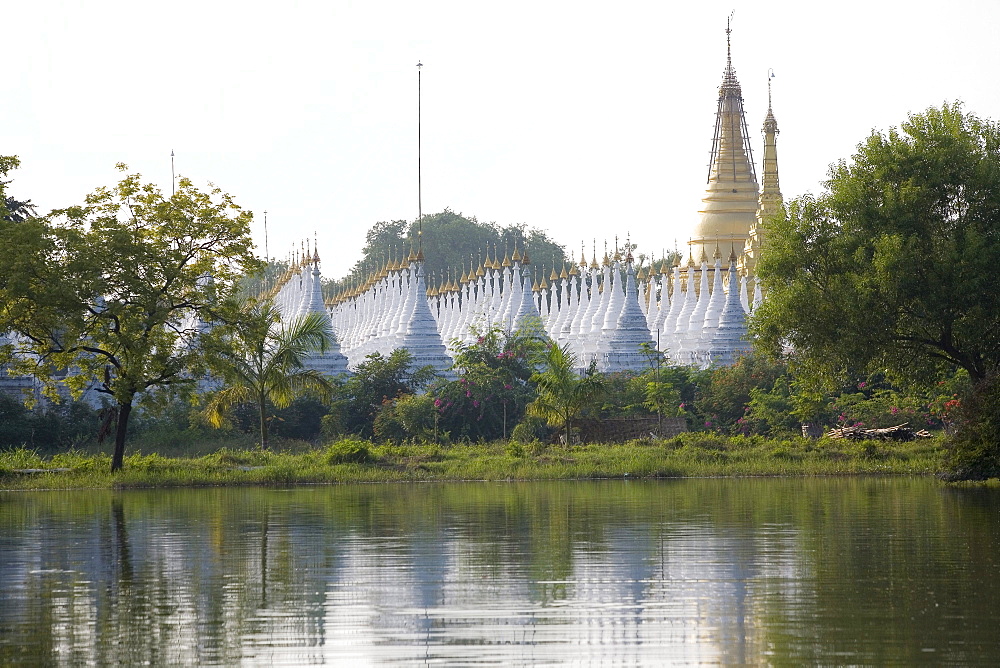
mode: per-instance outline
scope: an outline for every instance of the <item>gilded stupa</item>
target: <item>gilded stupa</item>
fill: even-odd
[[[757,216],[759,193],[743,105],[741,88],[732,64],[731,49],[731,28],[727,22],[727,60],[719,92],[706,189],[699,212],[699,220],[689,241],[689,255],[697,260],[712,257],[717,247],[744,249]]]

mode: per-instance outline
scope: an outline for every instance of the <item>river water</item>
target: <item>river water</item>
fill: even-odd
[[[831,478],[361,485],[316,487],[0,493],[0,664],[83,664],[414,665],[911,664],[990,665],[1000,661],[1000,490],[953,489],[927,478],[855,478]]]

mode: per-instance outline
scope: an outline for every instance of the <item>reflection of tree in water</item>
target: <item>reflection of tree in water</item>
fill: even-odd
[[[791,662],[822,663],[837,651],[862,664],[919,660],[921,646],[936,648],[936,660],[973,660],[992,645],[976,630],[996,621],[997,580],[992,577],[1000,534],[998,497],[941,489],[930,480],[815,480],[779,480],[343,486],[286,490],[182,490],[177,492],[21,494],[0,503],[0,576],[5,584],[0,590],[0,663],[9,663],[26,646],[44,661],[196,663],[232,663],[294,646],[301,661],[325,656],[360,638],[370,646],[422,641],[434,657],[454,643],[571,643],[633,657],[688,639],[687,658],[753,663],[765,649]]]

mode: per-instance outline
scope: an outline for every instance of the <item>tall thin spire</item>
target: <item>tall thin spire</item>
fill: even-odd
[[[732,16],[729,16],[726,28],[727,57],[721,85],[718,90],[716,121],[712,141],[706,191],[703,197],[699,223],[689,244],[693,246],[691,255],[697,259],[703,254],[708,257],[717,245],[745,244],[754,221],[758,202],[758,185],[744,112],[742,91],[732,63]]]
[[[421,86],[421,78],[422,62],[418,61],[417,66],[418,72],[418,220],[418,254],[422,257],[422,178],[421,159],[422,155],[421,134],[421,99],[422,95]]]
[[[735,12],[734,9],[727,18],[727,26],[726,30],[727,42],[727,71],[731,70],[731,22]]]
[[[768,69],[768,109],[763,125],[764,145],[761,192],[758,201],[758,208],[755,220],[745,244],[741,270],[742,274],[754,283],[751,289],[756,290],[755,267],[760,254],[760,250],[765,241],[765,222],[780,210],[783,199],[780,189],[776,145],[776,137],[779,132],[778,126],[772,110],[772,80],[775,76],[773,69]]]
[[[264,225],[265,247],[265,261],[270,261],[270,258],[268,248],[268,236],[267,217],[268,213],[267,210],[264,210]]]

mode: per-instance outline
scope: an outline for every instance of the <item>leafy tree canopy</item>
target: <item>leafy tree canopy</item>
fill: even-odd
[[[446,209],[440,213],[424,216],[418,243],[418,224],[401,220],[377,223],[368,231],[362,259],[358,261],[347,276],[337,281],[328,281],[326,286],[327,296],[331,296],[342,287],[363,282],[389,260],[397,260],[421,244],[425,259],[425,271],[430,283],[460,278],[463,271],[486,260],[484,253],[498,253],[501,260],[505,252],[513,254],[515,247],[522,252],[527,248],[533,267],[547,275],[555,264],[559,270],[566,257],[563,247],[551,240],[545,232],[522,225],[500,226],[494,223],[482,223],[471,217]]]
[[[187,179],[180,179],[176,193],[169,198],[133,173],[111,187],[102,187],[87,197],[85,203],[22,222],[0,221],[0,236],[7,246],[0,256],[0,330],[17,333],[21,355],[15,360],[19,371],[33,374],[45,383],[49,396],[57,396],[60,378],[77,394],[88,385],[112,399],[118,411],[112,470],[121,468],[128,420],[134,401],[159,389],[194,389],[196,379],[204,374],[204,356],[199,344],[198,314],[230,292],[241,274],[256,267],[249,231],[250,216],[218,189],[202,193]]]
[[[19,166],[20,162],[17,156],[0,156],[0,219],[10,222],[22,222],[30,217],[37,215],[36,206],[29,200],[18,200],[6,193],[6,186],[11,182],[2,180],[11,171]]]
[[[529,380],[537,385],[537,396],[527,407],[528,414],[546,419],[550,425],[560,427],[563,432],[564,442],[568,445],[572,440],[572,422],[586,407],[599,403],[605,391],[605,384],[602,376],[597,373],[594,362],[582,376],[576,373],[577,361],[568,344],[561,346],[551,344],[537,356],[536,363],[538,369]]]
[[[957,103],[914,114],[897,129],[870,135],[851,160],[832,165],[825,192],[818,197],[804,196],[790,202],[786,214],[768,222],[767,245],[757,269],[768,297],[753,318],[753,332],[773,352],[788,345],[803,368],[824,377],[846,381],[880,371],[900,380],[933,380],[944,367],[961,367],[976,382],[996,374],[1000,360],[1000,291],[996,291],[996,259],[1000,254],[1000,125],[965,113]]]
[[[261,449],[267,449],[269,436],[269,417],[267,411],[270,403],[279,408],[287,408],[298,396],[310,393],[319,398],[331,398],[335,387],[322,373],[306,366],[308,355],[315,350],[324,351],[333,344],[333,334],[324,314],[310,313],[291,322],[282,322],[279,309],[270,298],[262,300],[241,298],[226,304],[223,311],[227,321],[213,329],[206,341],[210,365],[224,381],[224,386],[212,395],[205,410],[209,423],[218,428],[225,424],[228,411],[241,404],[254,404],[257,410]]]
[[[338,398],[334,406],[337,419],[337,432],[355,434],[371,438],[373,434],[373,423],[381,407],[404,395],[413,394],[428,385],[435,377],[434,369],[428,365],[411,371],[412,355],[404,348],[397,348],[387,356],[377,353],[370,354],[357,367],[348,381],[338,389]]]

